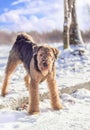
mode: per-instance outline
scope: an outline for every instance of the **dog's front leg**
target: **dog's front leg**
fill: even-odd
[[[50,92],[51,104],[54,110],[57,110],[62,109],[62,104],[61,104],[59,95],[58,88],[56,82],[55,76],[55,72],[50,72],[52,73],[48,75],[47,79],[48,87]]]
[[[39,113],[39,100],[38,87],[38,82],[32,79],[31,79],[29,91],[29,99],[30,97],[29,102],[29,108],[28,113],[31,114],[35,114]]]

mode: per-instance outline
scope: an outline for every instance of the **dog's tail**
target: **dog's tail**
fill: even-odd
[[[26,33],[20,33],[17,35],[16,42],[23,39],[24,40],[29,41],[34,43],[34,41],[32,37]]]

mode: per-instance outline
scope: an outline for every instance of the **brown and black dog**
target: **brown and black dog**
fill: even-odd
[[[38,87],[39,83],[46,79],[47,81],[48,86],[50,93],[51,102],[53,109],[58,110],[62,108],[62,106],[60,102],[60,96],[59,98],[58,88],[56,82],[56,76],[55,61],[57,58],[59,51],[55,48],[45,45],[39,45],[35,44],[35,43],[32,37],[29,35],[25,33],[22,33],[18,35],[14,44],[10,52],[6,69],[5,73],[5,77],[2,88],[2,96],[5,96],[7,93],[7,88],[9,81],[10,78],[12,73],[15,69],[18,64],[23,63],[24,66],[27,72],[27,74],[25,77],[26,86],[28,87],[29,93],[29,108],[28,112],[31,114],[38,113],[39,111],[39,96]]]

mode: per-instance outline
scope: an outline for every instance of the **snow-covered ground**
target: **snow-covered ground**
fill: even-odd
[[[45,100],[42,102],[40,104],[41,113],[37,115],[28,115],[26,110],[22,111],[9,110],[7,109],[0,110],[0,130],[28,130],[26,129],[35,130],[89,130],[90,128],[90,91],[89,91],[85,89],[80,89],[82,90],[79,90],[73,94],[71,95],[65,94],[65,93],[61,95],[62,102],[64,107],[63,109],[58,111],[54,111],[52,110],[50,105],[49,100]]]
[[[28,94],[27,90],[24,83],[23,79],[25,75],[25,70],[24,70],[22,65],[20,65],[16,70],[13,76],[9,86],[9,94],[5,97],[4,98],[0,96],[0,130],[7,130],[5,129],[12,130],[28,130],[26,129],[35,130],[76,130],[74,129],[83,130],[89,130],[90,128],[90,91],[86,89],[80,89],[75,92],[71,94],[67,94],[65,93],[61,94],[61,98],[63,106],[64,106],[62,110],[58,111],[53,111],[50,105],[49,99],[45,99],[41,102],[40,103],[40,110],[41,110],[40,114],[36,115],[28,115],[26,110],[17,111],[16,108],[20,107],[23,103],[27,102]],[[84,47],[85,51],[84,55],[80,55],[77,50],[78,48],[72,46],[72,49],[70,49],[63,51],[62,49],[62,45],[56,44],[52,45],[56,47],[60,50],[61,53],[56,63],[56,67],[57,73],[56,78],[58,85],[59,89],[61,89],[77,85],[78,84],[82,84],[86,82],[90,82],[90,45],[88,44]],[[2,86],[2,82],[4,77],[4,73],[6,65],[7,59],[11,46],[0,46],[0,86]],[[45,82],[43,82],[40,86],[40,94],[43,95],[43,94],[48,92],[48,90]],[[22,99],[23,96],[23,101]]]

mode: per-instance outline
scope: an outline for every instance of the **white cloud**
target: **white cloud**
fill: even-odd
[[[17,0],[11,3],[13,4],[10,5],[17,5],[24,2],[31,1],[29,0]]]
[[[10,23],[14,22],[14,23],[18,22],[20,18],[18,14],[14,12],[13,14],[13,11],[11,11],[6,13],[5,13],[0,16],[0,21],[3,22],[10,22]]]
[[[10,4],[13,6],[19,5],[20,3],[24,3],[23,7],[21,7],[18,9],[11,9],[7,10],[2,14],[0,16],[0,21],[6,23],[12,23],[10,24],[9,24],[8,29],[12,30],[21,31],[25,31],[36,30],[40,32],[44,31],[48,31],[54,29],[63,29],[63,11],[64,13],[63,4],[64,0],[18,0]],[[89,28],[90,26],[89,22],[90,20],[88,17],[87,8],[85,6],[85,2],[89,4],[90,2],[87,0],[77,0],[77,8],[78,18],[80,29],[82,29],[84,30]]]

